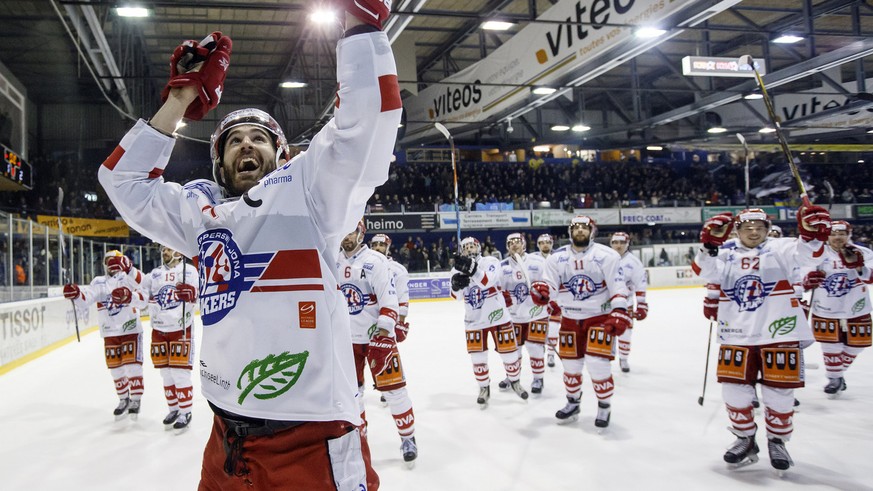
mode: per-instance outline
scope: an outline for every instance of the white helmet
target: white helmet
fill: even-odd
[[[552,244],[553,240],[550,234],[541,234],[538,238],[537,240],[537,244],[543,243],[547,243]]]
[[[595,237],[597,229],[596,221],[592,218],[588,216],[584,215],[576,215],[571,221],[568,227],[568,233],[572,238],[572,232],[574,227],[578,225],[583,225],[588,226],[591,230],[590,236],[593,241],[594,236]]]
[[[524,236],[520,233],[512,233],[507,236],[506,243],[507,249],[508,249],[511,241],[519,240],[522,245],[522,249],[526,249],[526,240]]]
[[[475,258],[481,255],[481,244],[476,238],[472,237],[466,237],[461,241],[460,246],[460,250],[461,254],[466,256]]]
[[[217,126],[210,139],[210,155],[212,163],[213,180],[229,195],[229,190],[221,178],[220,169],[226,135],[232,128],[242,125],[252,125],[260,127],[275,137],[274,145],[276,149],[276,167],[280,159],[290,159],[290,150],[285,136],[278,122],[266,112],[256,108],[248,108],[230,112]]]

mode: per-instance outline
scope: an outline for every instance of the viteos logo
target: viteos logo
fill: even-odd
[[[612,12],[622,15],[630,11],[636,0],[594,0],[590,6],[590,12],[588,4],[583,6],[581,0],[575,3],[575,16],[569,16],[565,19],[566,24],[558,24],[557,29],[548,31],[545,35],[549,51],[542,49],[536,51],[536,58],[539,64],[546,64],[552,58],[558,57],[563,49],[573,49],[575,41],[583,42],[591,33],[590,29],[598,30],[608,23]]]
[[[481,101],[482,93],[480,86],[481,80],[477,79],[471,84],[466,84],[459,88],[447,87],[444,93],[440,95],[433,100],[433,106],[428,109],[429,116],[431,120],[437,119],[444,115],[466,109],[472,104],[477,104]]]

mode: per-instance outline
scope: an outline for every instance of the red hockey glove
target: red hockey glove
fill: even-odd
[[[451,287],[453,291],[458,291],[462,290],[467,287],[470,283],[470,276],[460,273],[455,273],[451,278]]]
[[[504,290],[501,290],[503,297],[505,305],[508,308],[512,306],[513,304],[513,298],[512,294],[508,291]]]
[[[75,284],[66,284],[63,288],[63,296],[67,299],[73,300],[79,298],[81,294],[80,288]]]
[[[799,302],[802,309],[803,309],[804,315],[804,316],[808,318],[809,316],[811,307],[809,302],[807,300],[801,299]]]
[[[633,312],[633,318],[637,320],[643,320],[647,317],[648,309],[647,303],[643,302],[641,303],[637,303],[636,307]]]
[[[397,347],[395,339],[387,336],[381,336],[377,335],[370,339],[367,355],[369,361],[372,374],[378,374],[383,372],[388,366],[392,354],[397,352]]]
[[[126,305],[130,303],[132,298],[132,293],[130,289],[126,287],[121,287],[114,289],[111,293],[112,302],[117,305],[121,306]]]
[[[344,0],[346,10],[355,17],[363,22],[381,30],[383,29],[383,23],[389,15],[391,7],[391,0]]]
[[[397,322],[394,329],[396,342],[398,343],[403,342],[407,338],[409,330],[409,322]]]
[[[550,300],[549,303],[549,314],[552,316],[560,316],[562,315],[562,311],[560,307],[555,300]]]
[[[826,275],[823,271],[815,270],[811,271],[804,277],[802,285],[804,290],[811,290],[820,287],[826,278]]]
[[[196,291],[195,286],[183,283],[177,283],[176,286],[175,296],[177,300],[189,303],[196,301]]]
[[[454,254],[454,268],[458,271],[468,276],[474,275],[477,269],[477,265],[476,261],[472,258],[458,254]]]
[[[732,212],[726,212],[711,217],[705,221],[700,234],[700,239],[704,246],[709,252],[713,256],[717,255],[717,250],[729,237],[734,225]]]
[[[162,102],[167,100],[171,88],[176,87],[192,86],[198,88],[198,99],[194,100],[187,108],[184,117],[193,120],[199,120],[218,105],[224,88],[224,83],[229,63],[232,46],[232,40],[217,30],[205,38],[199,43],[192,40],[185,41],[173,51],[170,62],[171,76],[167,85],[160,94]],[[197,64],[203,62],[198,71],[193,71]]]
[[[530,293],[532,300],[536,305],[541,306],[547,305],[549,303],[550,291],[548,284],[544,282],[540,281],[536,281],[531,284]]]
[[[707,289],[703,304],[703,312],[706,319],[714,321],[717,320],[719,302],[720,292],[720,286],[717,284],[707,284],[705,289]]]
[[[797,213],[798,228],[799,234],[804,241],[808,242],[815,239],[823,242],[827,240],[830,234],[831,226],[831,219],[829,213],[825,208],[818,206],[801,206]]]
[[[114,256],[106,259],[106,265],[107,271],[111,276],[119,272],[129,273],[131,270],[133,265],[129,258],[125,256]]]
[[[615,336],[615,337],[620,336],[631,326],[632,320],[625,309],[616,308],[611,311],[604,322],[604,333]]]
[[[864,267],[864,259],[862,253],[857,248],[850,244],[848,244],[838,252],[844,265],[848,269],[858,269]]]

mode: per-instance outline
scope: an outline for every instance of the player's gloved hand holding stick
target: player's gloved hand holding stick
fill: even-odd
[[[170,64],[171,76],[161,95],[162,102],[166,102],[172,88],[193,86],[197,92],[197,98],[187,106],[184,117],[193,120],[199,120],[218,105],[224,88],[224,83],[229,65],[232,46],[231,39],[217,31],[212,33],[198,43],[193,40],[186,40],[176,48],[171,56]]]
[[[700,239],[709,254],[714,257],[718,254],[718,248],[723,245],[730,235],[734,225],[732,212],[726,212],[711,217],[705,221],[700,234]]]

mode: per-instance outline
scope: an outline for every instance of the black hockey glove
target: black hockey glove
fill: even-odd
[[[455,273],[451,278],[451,284],[453,291],[458,291],[462,290],[467,287],[470,283],[470,276],[462,273]]]
[[[454,268],[458,271],[468,276],[472,276],[477,271],[477,265],[476,261],[472,258],[458,254],[454,254]]]

